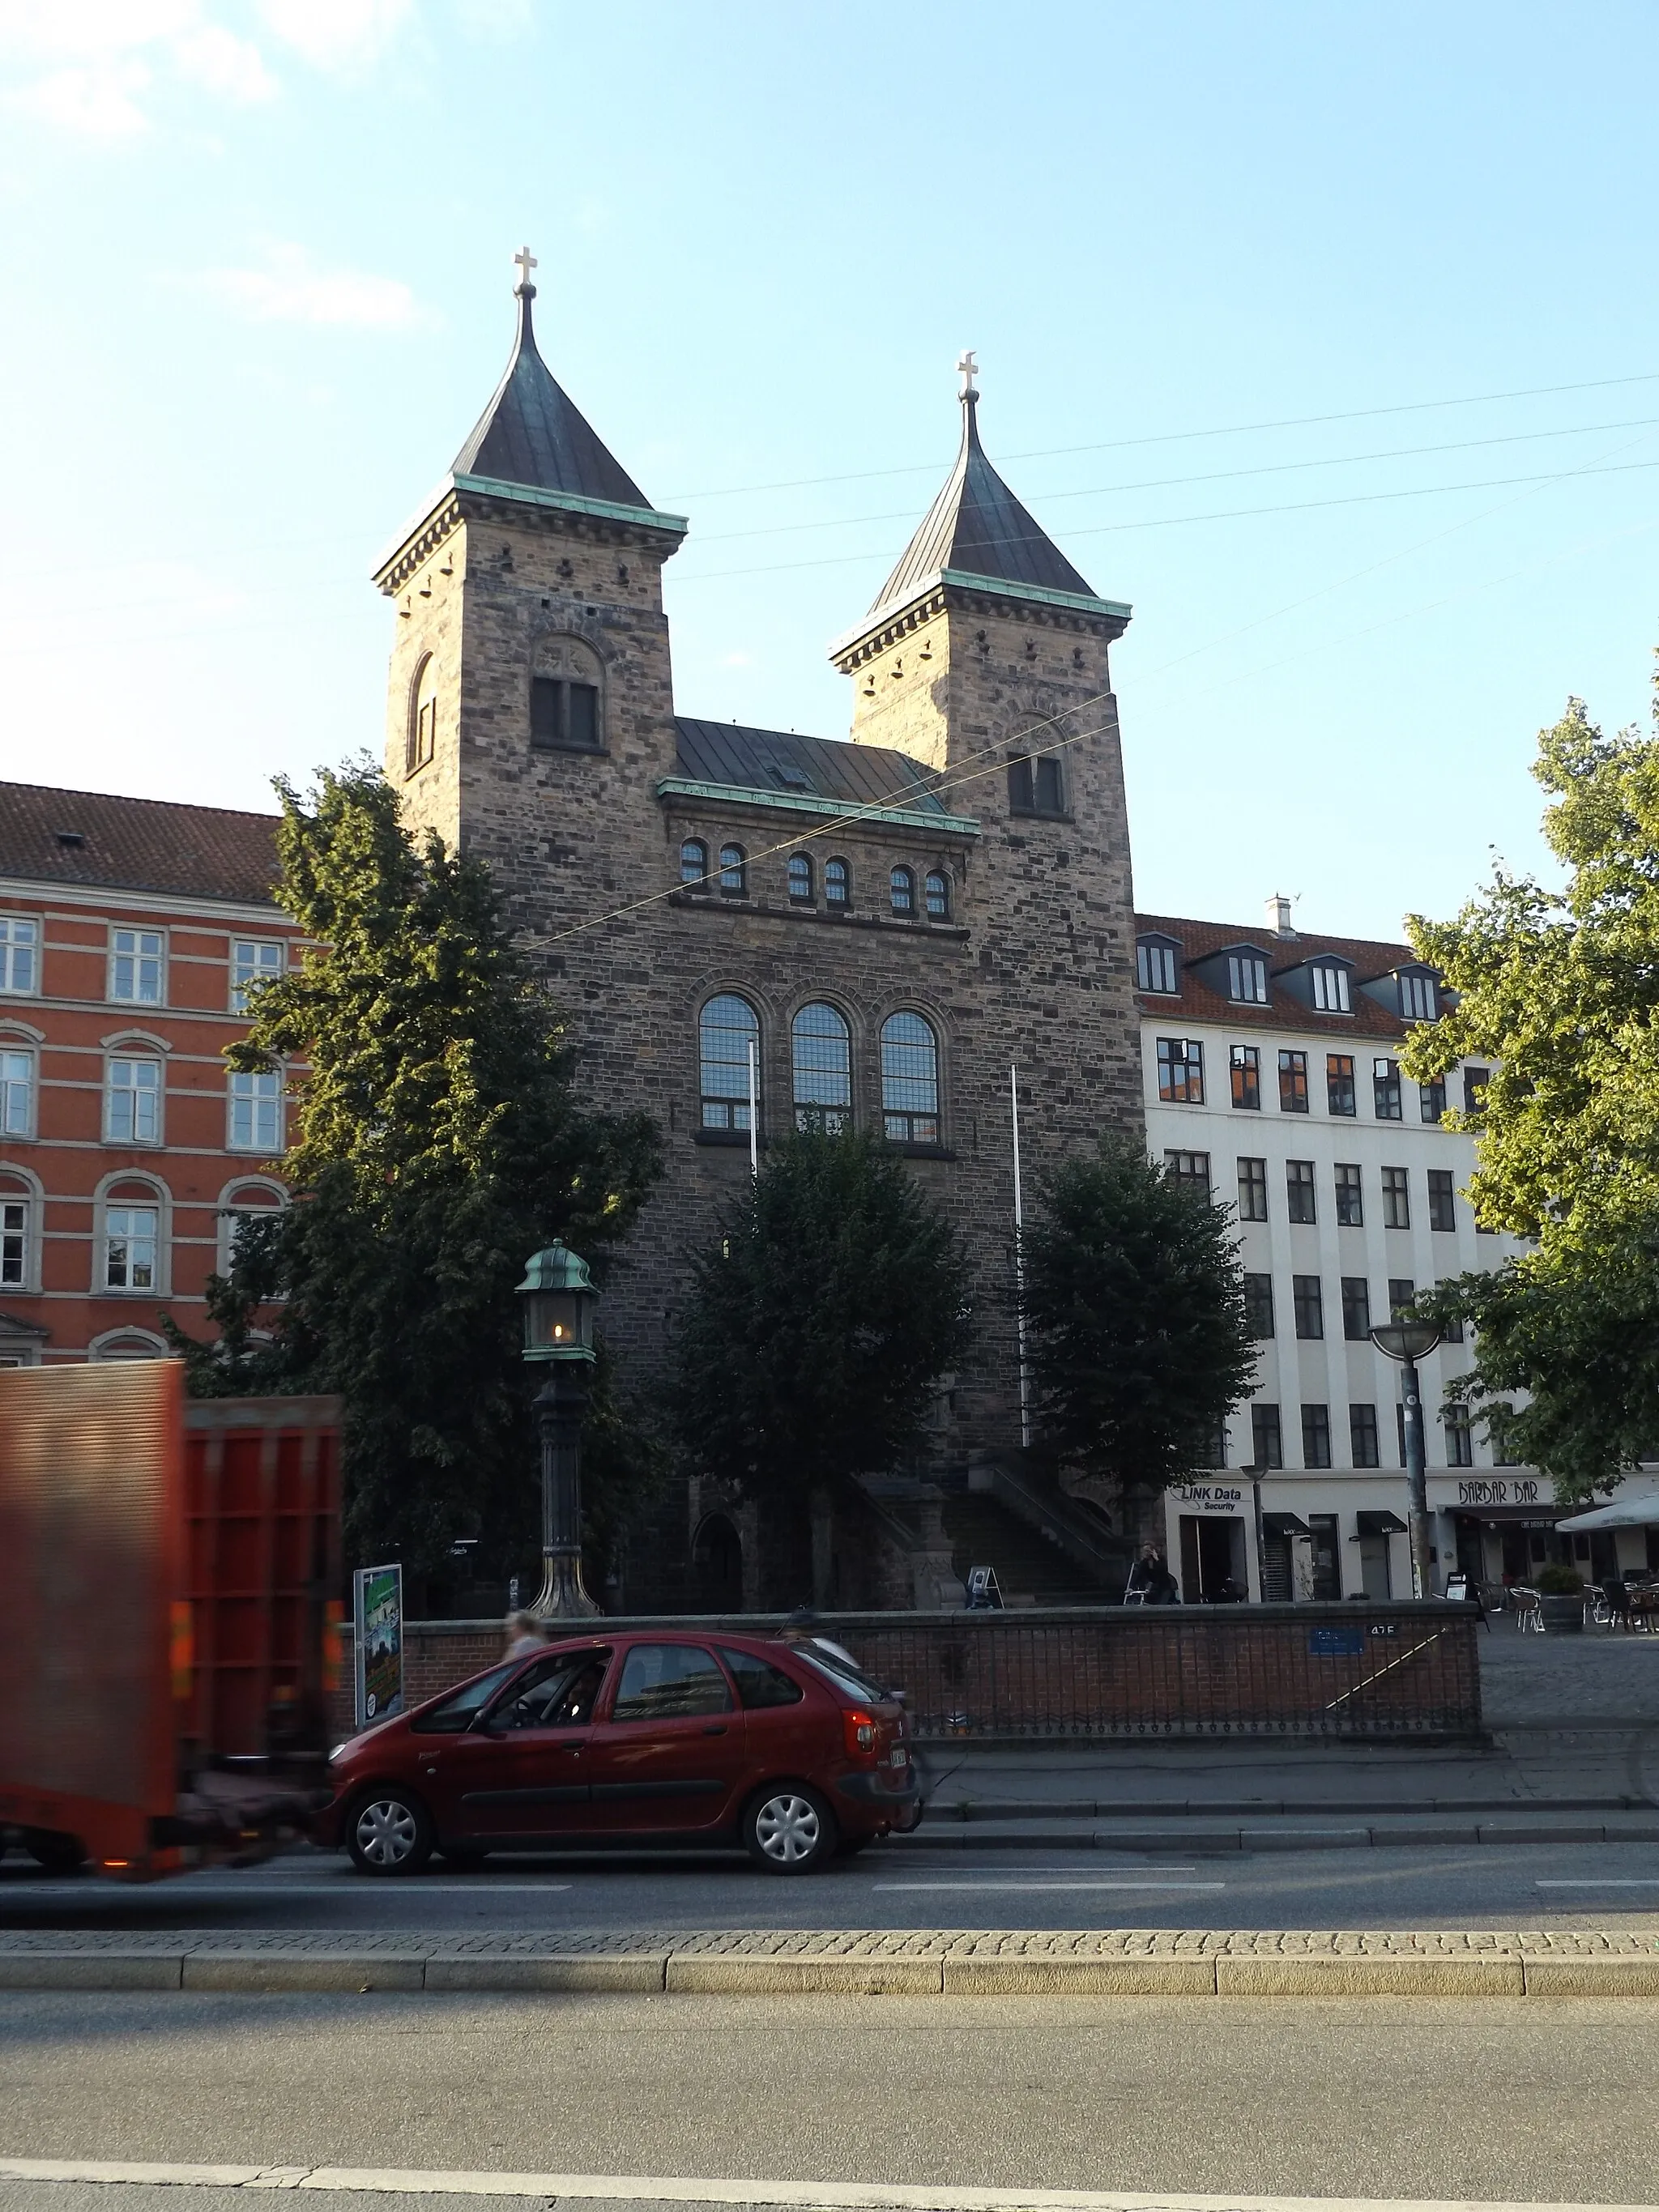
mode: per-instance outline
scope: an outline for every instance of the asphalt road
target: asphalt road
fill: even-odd
[[[434,1863],[422,1875],[392,1881],[359,1877],[343,1856],[307,1851],[244,1869],[222,1869],[133,1887],[89,1876],[51,1879],[14,1856],[0,1866],[0,1936],[7,1929],[498,1929],[510,1933],[598,1927],[623,1929],[951,1927],[1512,1928],[1579,1924],[1659,1927],[1659,1844],[1308,1850],[1259,1855],[1186,1850],[1152,1859],[1107,1852],[933,1854],[873,1849],[854,1863],[793,1880],[763,1874],[740,1858],[651,1861],[506,1859],[472,1871]]]
[[[0,2155],[889,2182],[1279,2195],[1640,2202],[1656,2196],[1651,2116],[1659,2105],[1659,2045],[1650,2007],[1627,2001],[1553,2003],[1394,2000],[708,1999],[690,1997],[233,1996],[9,1996],[0,2006]],[[137,2212],[106,2189],[80,2193],[72,2212]],[[198,2212],[197,2191],[173,2191],[157,2212]],[[71,2212],[61,2186],[28,2203]],[[357,2212],[391,2212],[386,2199],[362,2196]]]

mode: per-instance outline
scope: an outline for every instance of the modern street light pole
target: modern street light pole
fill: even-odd
[[[558,1242],[532,1256],[517,1291],[524,1301],[524,1358],[547,1365],[547,1378],[532,1408],[539,1449],[544,1573],[542,1589],[530,1609],[543,1619],[586,1618],[599,1614],[599,1607],[586,1592],[583,1583],[580,1431],[588,1402],[587,1374],[595,1357],[592,1344],[592,1311],[598,1297],[583,1261]]]
[[[1420,1599],[1431,1595],[1432,1580],[1431,1570],[1424,1427],[1417,1364],[1442,1341],[1439,1326],[1426,1321],[1395,1321],[1374,1327],[1370,1333],[1374,1344],[1386,1356],[1401,1364],[1405,1442],[1408,1497],[1408,1523],[1414,1597]]]

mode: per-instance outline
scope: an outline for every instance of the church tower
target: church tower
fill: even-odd
[[[397,631],[390,663],[385,764],[409,825],[488,860],[519,921],[546,928],[607,909],[635,879],[662,869],[653,786],[676,763],[670,653],[660,571],[686,533],[684,518],[657,512],[549,372],[538,350],[532,325],[534,258],[520,252],[516,342],[499,386],[444,479],[379,566],[374,581],[397,605]]]

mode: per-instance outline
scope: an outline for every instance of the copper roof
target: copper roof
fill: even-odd
[[[547,369],[536,347],[532,319],[532,284],[519,287],[519,326],[514,350],[501,383],[453,465],[453,473],[650,511],[650,502],[612,455]]]
[[[1094,599],[1093,588],[1062,554],[999,476],[981,447],[976,423],[977,393],[970,389],[963,394],[963,440],[952,471],[873,604],[871,614],[904,604],[948,569],[1012,585]]]
[[[277,872],[274,816],[11,782],[0,782],[0,876],[42,883],[145,890],[209,901],[274,905],[271,888]]]
[[[1160,935],[1176,940],[1178,994],[1137,993],[1138,1003],[1145,1013],[1244,1028],[1402,1039],[1409,1026],[1399,1015],[1366,995],[1360,986],[1421,963],[1406,943],[1304,933],[1286,936],[1264,926],[1232,925],[1177,917],[1136,914],[1136,936]],[[1322,954],[1332,955],[1353,965],[1351,1014],[1320,1012],[1278,983],[1275,978]],[[1247,946],[1262,955],[1267,962],[1269,1004],[1251,1006],[1232,1001],[1194,972],[1194,965],[1210,956]]]
[[[896,807],[945,817],[948,811],[933,790],[934,778],[922,764],[893,749],[678,716],[678,775],[690,781],[744,790],[821,797],[836,805]]]

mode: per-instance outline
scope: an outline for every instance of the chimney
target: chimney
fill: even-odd
[[[1286,895],[1276,893],[1270,896],[1266,902],[1266,916],[1268,929],[1281,938],[1294,938],[1296,934],[1291,921],[1292,900]]]

